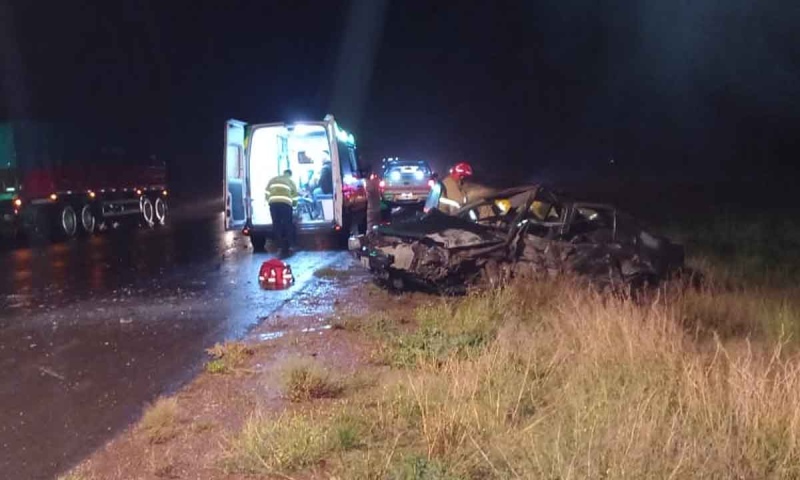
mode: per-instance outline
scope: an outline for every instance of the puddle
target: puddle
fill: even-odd
[[[317,327],[311,327],[305,328],[298,330],[287,330],[272,332],[258,334],[257,338],[259,342],[265,342],[279,339],[286,335],[286,334],[295,332],[300,333],[317,333],[322,334],[323,332],[332,328],[331,324],[328,324]]]
[[[305,333],[310,333],[317,332],[322,333],[323,331],[331,329],[333,327],[329,324],[328,324],[318,327],[311,327],[300,330],[300,332]]]
[[[260,342],[264,342],[278,339],[284,336],[288,332],[284,331],[279,331],[275,332],[263,333],[258,335],[258,339]]]

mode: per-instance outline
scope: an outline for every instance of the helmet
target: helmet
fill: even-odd
[[[450,171],[451,175],[455,178],[459,180],[468,177],[472,176],[473,172],[471,165],[465,162],[460,162],[453,167]]]

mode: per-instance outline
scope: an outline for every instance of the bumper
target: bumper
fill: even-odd
[[[396,191],[384,191],[382,199],[387,203],[398,204],[409,204],[424,203],[427,199],[429,192],[403,191],[400,190]]]
[[[380,276],[388,276],[390,268],[394,262],[393,257],[373,248],[370,248],[363,235],[349,237],[348,242],[348,250],[353,253],[355,257],[359,260],[363,267],[367,268],[374,273]]]

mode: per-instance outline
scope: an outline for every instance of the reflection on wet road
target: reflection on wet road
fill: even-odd
[[[0,469],[7,478],[51,478],[85,456],[134,419],[146,402],[186,381],[199,366],[205,349],[216,341],[240,335],[304,289],[314,288],[314,270],[345,258],[345,251],[300,251],[289,260],[298,283],[284,291],[262,291],[256,282],[259,267],[269,254],[253,255],[246,240],[233,232],[220,232],[221,220],[217,217],[181,222],[160,230],[130,230],[38,248],[13,249],[0,252],[0,333]]]

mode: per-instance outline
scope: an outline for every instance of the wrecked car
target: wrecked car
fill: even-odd
[[[643,230],[635,219],[606,204],[581,202],[566,198],[543,186],[533,185],[499,191],[464,206],[453,215],[444,214],[436,208],[436,198],[429,198],[425,214],[412,219],[380,226],[367,234],[350,238],[349,248],[383,285],[397,289],[417,288],[445,293],[460,293],[472,286],[502,282],[512,278],[544,278],[567,274],[576,274],[599,286],[638,286],[658,283],[672,272],[682,267],[684,259],[683,247]]]

